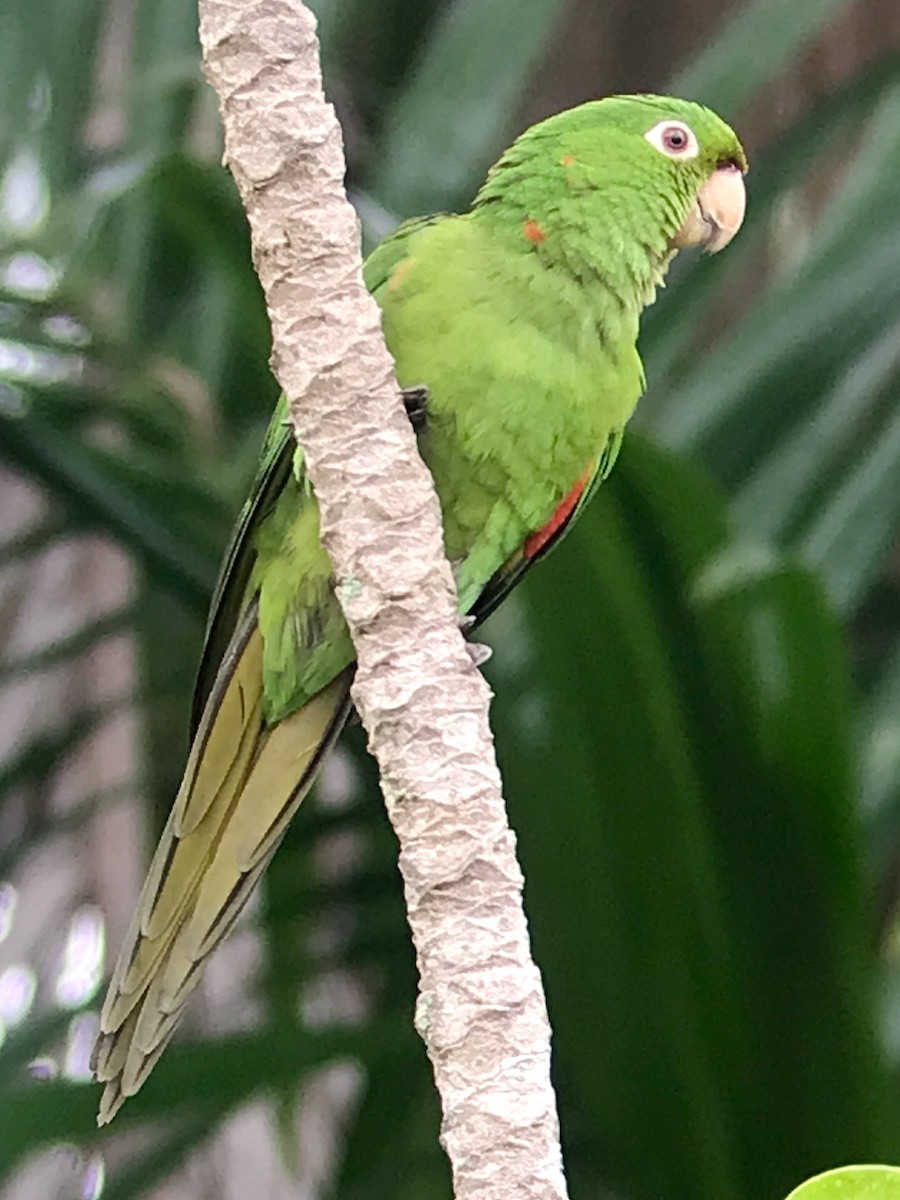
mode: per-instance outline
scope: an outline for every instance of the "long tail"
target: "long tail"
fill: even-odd
[[[209,699],[191,751],[183,780],[154,857],[103,1006],[93,1064],[97,1080],[105,1083],[97,1124],[108,1123],[127,1097],[138,1091],[164,1049],[212,952],[233,926],[347,718],[352,670],[348,668],[300,709],[267,731],[262,720],[262,643],[253,611],[245,614]]]

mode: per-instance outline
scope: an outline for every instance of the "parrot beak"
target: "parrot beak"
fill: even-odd
[[[696,200],[683,224],[674,237],[672,244],[677,250],[700,245],[709,253],[715,253],[727,246],[741,227],[746,207],[746,196],[742,171],[736,164],[729,162],[719,166],[701,187]]]

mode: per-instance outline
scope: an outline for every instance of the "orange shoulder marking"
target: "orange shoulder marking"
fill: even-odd
[[[390,292],[394,293],[401,287],[412,266],[412,260],[409,256],[399,262],[391,274],[388,281],[388,288]]]
[[[546,234],[538,221],[532,218],[527,218],[523,223],[523,233],[526,240],[534,245],[538,245],[542,243],[546,240]]]

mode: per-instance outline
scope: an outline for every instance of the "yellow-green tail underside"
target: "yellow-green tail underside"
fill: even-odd
[[[206,709],[191,751],[184,778],[149,871],[136,914],[120,954],[101,1015],[101,1031],[94,1057],[96,1077],[106,1084],[98,1120],[101,1125],[110,1120],[125,1099],[139,1089],[168,1042],[187,999],[201,977],[203,965],[237,919],[347,717],[352,669],[348,668],[303,706],[269,731],[262,723],[262,641],[253,610],[245,615]]]

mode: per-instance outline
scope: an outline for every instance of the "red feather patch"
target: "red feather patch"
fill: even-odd
[[[569,493],[565,496],[545,526],[529,536],[524,545],[524,558],[530,561],[547,545],[568,521],[577,505],[596,468],[596,462],[591,462]]]
[[[537,245],[543,243],[546,239],[546,235],[539,222],[530,218],[523,221],[523,233],[526,240],[532,244]]]

